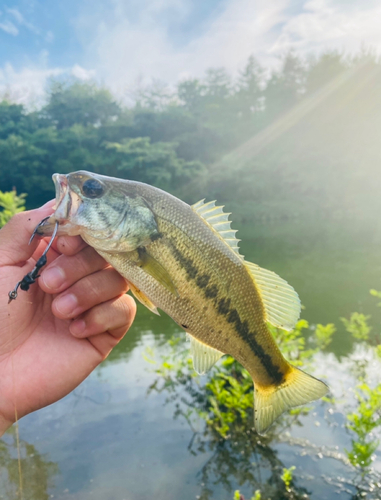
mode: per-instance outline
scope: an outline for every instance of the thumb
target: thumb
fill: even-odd
[[[0,231],[0,265],[17,265],[29,259],[37,248],[39,241],[39,237],[35,238],[31,244],[28,244],[31,236],[35,228],[42,219],[52,214],[54,210],[53,211],[54,199],[37,209],[16,214]]]

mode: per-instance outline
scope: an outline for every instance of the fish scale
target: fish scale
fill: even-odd
[[[213,202],[198,202],[192,207],[165,192],[146,184],[107,177],[82,171],[63,176],[55,173],[57,208],[55,214],[38,229],[48,235],[53,223],[60,222],[60,234],[78,234],[123,276],[130,282],[132,291],[142,303],[155,312],[157,307],[166,312],[190,335],[194,367],[200,373],[204,373],[224,354],[230,354],[248,370],[254,382],[254,396],[255,426],[258,432],[264,433],[277,417],[288,409],[311,401],[324,395],[328,389],[325,384],[288,363],[277,346],[266,322],[288,329],[292,328],[300,313],[300,301],[294,289],[275,274],[245,260],[239,253],[235,232],[231,229],[227,214]]]

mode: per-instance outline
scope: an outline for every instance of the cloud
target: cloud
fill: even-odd
[[[5,8],[6,12],[10,15],[19,26],[23,26],[25,27],[32,32],[36,34],[39,34],[39,29],[34,26],[33,24],[26,21],[24,17],[17,8]],[[11,24],[17,29],[10,20],[7,22]]]
[[[26,95],[30,77],[31,95],[43,96],[46,79],[53,75],[70,74],[84,80],[94,78],[109,86],[117,94],[126,96],[138,80],[144,84],[154,79],[173,84],[188,76],[201,77],[208,67],[224,67],[233,74],[242,69],[251,53],[266,67],[278,67],[280,56],[292,48],[302,55],[336,49],[346,51],[358,51],[362,44],[381,50],[381,31],[378,26],[381,15],[381,3],[377,0],[364,0],[360,3],[341,0],[280,0],[273,2],[266,0],[213,0],[216,8],[205,17],[199,3],[192,0],[112,0],[81,0],[82,12],[72,21],[79,42],[83,48],[69,68],[50,68],[47,56],[34,65],[29,65],[17,72],[10,66],[1,68],[0,88],[16,88],[20,95]],[[27,22],[18,9],[6,9],[6,21],[0,24],[0,29],[16,36],[21,25],[37,33],[37,28]],[[185,41],[175,36],[174,32],[192,24],[194,29],[190,29]],[[44,34],[45,42],[50,42],[55,38],[52,32]]]
[[[381,7],[380,3],[367,2],[342,4],[338,1],[328,0],[310,0],[305,2],[302,12],[292,17],[283,27],[279,36],[272,49],[273,53],[293,48],[299,53],[320,52],[324,50],[342,50],[348,52],[357,51],[363,43],[381,50],[381,32],[380,27]]]
[[[92,36],[88,35],[84,43],[85,51],[84,59],[90,67],[96,68],[101,79],[116,90],[120,90],[140,77],[155,78],[173,82],[187,74],[200,75],[209,67],[223,66],[232,72],[243,66],[252,52],[265,60],[268,47],[274,42],[274,30],[278,24],[287,21],[288,16],[285,12],[289,0],[280,0],[276,2],[244,0],[229,0],[224,8],[204,29],[203,33],[184,46],[178,47],[171,36],[170,23],[176,13],[179,21],[188,15],[191,0],[152,0],[144,2],[138,15],[131,16],[122,6],[126,3],[121,0],[114,0],[114,12],[106,16],[102,15],[97,19],[84,15],[77,25],[79,31],[88,33],[92,31]]]
[[[49,78],[57,77],[63,74],[64,70],[60,68],[25,67],[20,70],[16,70],[12,64],[7,63],[2,67],[0,67],[0,94],[1,98],[6,98],[16,103],[25,105],[29,107],[39,106],[45,97],[46,84]]]
[[[4,31],[9,34],[14,35],[12,36],[17,36],[19,32],[18,28],[11,22],[7,20],[7,21],[0,23],[0,29]]]
[[[279,59],[288,49],[295,49],[300,55],[332,49],[355,51],[364,43],[381,50],[381,31],[378,26],[381,15],[381,5],[371,0],[356,3],[339,0],[305,0],[296,11],[294,0],[279,0],[273,3],[266,0],[226,0],[201,32],[186,44],[179,46],[171,35],[171,23],[175,17],[179,23],[190,15],[192,2],[188,0],[147,0],[136,4],[133,13],[125,6],[132,5],[121,0],[113,0],[111,9],[106,12],[95,8],[90,15],[87,10],[77,21],[77,31],[87,35],[83,40],[85,65],[96,69],[99,78],[118,92],[122,92],[137,80],[154,78],[173,83],[187,75],[201,76],[208,67],[225,67],[232,73],[242,68],[251,54],[266,66],[274,67],[279,64]]]
[[[80,65],[76,64],[71,68],[70,72],[72,76],[80,80],[84,80],[84,81],[88,80],[95,79],[97,73],[93,70],[87,70],[80,66]]]
[[[0,100],[5,98],[15,103],[26,105],[27,108],[38,108],[43,104],[46,98],[46,91],[49,80],[56,78],[68,78],[73,77],[85,81],[95,78],[95,71],[87,70],[77,64],[72,67],[64,68],[61,67],[49,68],[47,63],[48,53],[43,50],[40,55],[38,65],[29,65],[17,71],[12,64],[7,63],[2,67],[0,67]]]
[[[12,15],[19,24],[23,24],[24,23],[24,19],[21,13],[15,8],[12,9],[8,8],[5,10]]]

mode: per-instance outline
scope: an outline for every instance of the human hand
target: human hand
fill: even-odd
[[[19,291],[18,298],[8,305],[8,292],[32,269],[47,245],[49,238],[36,239],[28,246],[28,241],[36,225],[45,217],[52,213],[53,201],[38,210],[19,213],[0,231],[0,436],[15,420],[15,409],[19,418],[33,411],[48,405],[65,396],[84,380],[122,338],[134,319],[136,308],[134,300],[124,293],[128,290],[127,282],[79,237],[62,236],[57,238],[48,253],[48,263],[37,283],[31,286],[28,292]]]

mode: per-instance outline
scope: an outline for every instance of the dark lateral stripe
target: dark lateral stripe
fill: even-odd
[[[281,384],[284,380],[283,374],[278,366],[274,364],[270,355],[266,353],[261,344],[257,341],[253,332],[250,332],[249,325],[247,320],[241,321],[237,310],[231,306],[231,298],[222,298],[216,302],[216,309],[220,315],[225,316],[227,322],[233,324],[235,330],[241,339],[249,346],[251,350],[260,361],[268,374],[272,378],[276,384]],[[218,289],[216,285],[207,286],[211,278],[207,274],[199,275],[199,271],[191,259],[184,256],[178,249],[173,242],[169,242],[175,258],[186,271],[189,279],[194,279],[197,286],[203,290],[206,298],[216,298],[218,295]]]
[[[168,241],[171,247],[171,249],[175,257],[175,258],[185,270],[187,274],[190,279],[195,279],[198,273],[198,270],[191,259],[188,258],[183,255],[172,242]]]
[[[151,241],[153,242],[161,238],[162,238],[162,234],[158,232],[154,233],[150,236]]]
[[[206,288],[210,280],[210,276],[206,274],[203,275],[199,276],[198,276],[196,280],[196,283],[199,288]]]
[[[213,298],[217,297],[218,293],[218,289],[216,285],[215,284],[206,288],[204,292],[206,297],[209,298]]]
[[[225,316],[227,321],[233,324],[236,331],[242,340],[247,344],[248,344],[253,353],[259,358],[261,363],[269,375],[277,384],[281,384],[284,380],[283,374],[278,366],[274,364],[270,355],[266,353],[261,344],[257,341],[253,332],[250,332],[249,325],[247,320],[241,321],[238,313],[235,308],[230,308],[230,299],[226,299],[222,298],[218,303],[217,309],[219,313]]]

